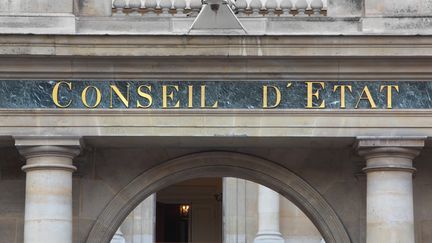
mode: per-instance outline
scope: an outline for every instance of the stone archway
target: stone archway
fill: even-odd
[[[347,243],[351,242],[347,232],[336,213],[321,195],[308,183],[288,169],[271,161],[245,154],[230,152],[203,152],[180,157],[156,166],[142,173],[119,192],[110,202],[98,217],[89,234],[86,243],[108,243],[117,229],[130,212],[142,201],[151,194],[167,186],[184,180],[201,177],[236,177],[249,180],[266,186],[278,192],[290,200],[302,210],[316,226],[327,243]]]

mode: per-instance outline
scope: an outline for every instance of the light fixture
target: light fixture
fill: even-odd
[[[184,217],[188,217],[190,206],[191,205],[182,204],[181,206],[180,204],[179,211],[181,216]]]

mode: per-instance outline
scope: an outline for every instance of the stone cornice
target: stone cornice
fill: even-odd
[[[426,36],[242,36],[148,36],[126,35],[114,36],[76,35],[1,35],[0,42],[0,56],[66,56],[105,57],[109,56],[124,57],[246,57],[337,57],[432,57],[432,37]]]
[[[36,43],[35,46],[15,46],[16,56],[6,55],[0,56],[0,79],[47,79],[51,80],[70,79],[105,80],[109,79],[126,80],[216,80],[334,80],[387,80],[391,81],[404,80],[432,80],[432,63],[430,57],[402,57],[397,54],[393,57],[380,57],[376,56],[364,57],[348,57],[334,56],[329,52],[327,57],[296,57],[284,56],[276,57],[256,56],[247,53],[243,56],[216,56],[210,52],[203,51],[201,55],[190,53],[196,56],[141,56],[117,57],[113,58],[98,56],[88,49],[74,48],[83,55],[87,53],[88,57],[71,56],[57,56],[53,54],[46,53],[50,58],[42,55],[44,49],[39,50]],[[416,51],[415,47],[405,46]],[[109,47],[106,51],[113,51]],[[428,51],[432,51],[432,45]],[[333,50],[337,53],[337,47]],[[226,52],[222,48],[220,52]],[[405,52],[411,51],[406,48]],[[104,48],[99,48],[100,52]],[[99,51],[95,48],[95,52]],[[129,51],[133,51],[133,47]]]
[[[1,121],[0,136],[50,135],[79,136],[215,136],[221,136],[296,137],[354,137],[362,135],[386,135],[390,134],[402,136],[407,134],[432,137],[432,112],[428,111],[382,110],[339,110],[335,111],[315,110],[194,110],[50,110],[19,111],[0,111]]]

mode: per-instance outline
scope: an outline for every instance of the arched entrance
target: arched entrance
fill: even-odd
[[[184,156],[171,160],[147,170],[136,178],[119,192],[110,202],[100,215],[91,230],[87,239],[87,243],[108,243],[124,219],[140,202],[153,193],[171,184],[185,180],[200,177],[236,177],[253,181],[271,188],[286,197],[299,207],[312,221],[325,239],[327,243],[347,243],[351,241],[341,221],[332,208],[314,188],[301,178],[286,168],[271,161],[257,157],[239,153],[229,152],[204,152]]]

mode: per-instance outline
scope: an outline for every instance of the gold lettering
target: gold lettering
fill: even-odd
[[[386,89],[387,93],[387,107],[388,109],[392,109],[392,89],[394,88],[396,92],[399,92],[399,86],[397,85],[381,85],[380,88],[380,92],[381,92],[385,89],[383,88],[388,88]]]
[[[95,108],[100,104],[101,100],[101,92],[97,87],[93,86],[88,86],[82,91],[81,100],[82,98],[82,103],[88,108]],[[87,93],[90,88],[95,90],[96,94],[96,100],[94,105],[89,105],[87,99]]]
[[[206,85],[201,85],[201,108],[217,108],[218,106],[218,101],[215,101],[213,105],[210,107],[206,107]]]
[[[126,99],[124,96],[120,91],[116,85],[110,85],[110,108],[113,108],[113,90],[116,95],[128,109],[129,105],[129,90],[130,86],[131,85],[127,84]]]
[[[325,83],[323,82],[306,82],[307,86],[307,103],[306,108],[319,108],[321,109],[325,108],[325,100],[323,100],[319,106],[313,106],[313,100],[314,96],[317,100],[321,99],[319,97],[319,89],[315,92],[313,92],[313,85],[315,84],[319,84],[323,90],[325,87]]]
[[[188,108],[193,108],[193,87],[192,85],[188,85]]]
[[[340,87],[340,108],[344,109],[346,108],[345,95],[346,88],[348,88],[348,91],[351,92],[352,92],[352,86],[350,85],[335,85],[334,88],[333,92],[336,92]]]
[[[71,82],[59,81],[54,87],[52,93],[52,98],[55,105],[59,108],[66,108],[70,106],[72,102],[72,100],[68,100],[70,101],[66,104],[64,105],[61,105],[58,98],[59,92],[59,90],[60,86],[64,84],[67,85],[68,89],[71,90],[72,90],[72,84]]]
[[[142,91],[142,88],[146,88],[150,93],[152,90],[152,86],[148,85],[141,85],[137,88],[137,92],[139,96],[145,98],[148,102],[148,104],[146,105],[142,105],[137,99],[137,103],[136,107],[139,108],[148,108],[152,106],[153,100],[151,94],[145,93],[146,92]]]
[[[281,98],[281,93],[278,87],[274,86],[270,86],[264,85],[263,88],[263,109],[268,109],[275,108],[280,104]],[[269,88],[272,88],[275,92],[276,97],[275,104],[270,106],[269,107],[268,100],[268,96]]]
[[[177,92],[179,89],[178,85],[163,85],[162,88],[163,97],[162,108],[168,108],[168,98],[170,98],[170,100],[174,100],[174,93],[173,91],[168,94],[168,87],[170,87],[174,88]],[[178,108],[180,107],[180,103],[181,102],[177,101],[174,106],[174,108]]]
[[[373,99],[369,89],[367,85],[366,85],[363,90],[356,104],[355,109],[359,108],[359,104],[361,100],[367,100],[369,103],[371,108],[374,109],[376,108],[376,105]],[[364,96],[365,94],[366,96],[366,97]]]

